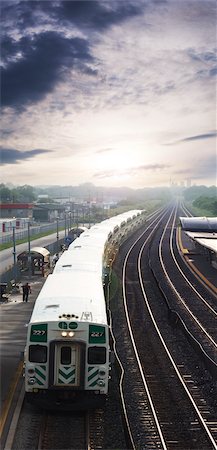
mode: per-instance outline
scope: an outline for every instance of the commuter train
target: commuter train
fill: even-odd
[[[44,408],[79,410],[101,407],[105,402],[108,392],[111,361],[110,338],[106,307],[104,285],[111,266],[119,247],[129,235],[142,225],[144,218],[144,211],[136,210],[115,216],[91,227],[74,240],[56,263],[53,273],[49,275],[36,300],[32,315],[28,325],[27,340],[24,356],[25,391],[27,400]]]

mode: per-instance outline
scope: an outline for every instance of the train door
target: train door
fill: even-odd
[[[51,358],[50,365],[51,371],[50,384],[54,386],[61,387],[73,387],[77,388],[81,387],[82,379],[81,363],[82,361],[81,346],[78,344],[67,342],[56,342],[51,344],[52,348],[51,351]]]

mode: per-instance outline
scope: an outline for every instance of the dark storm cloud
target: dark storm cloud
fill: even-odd
[[[144,3],[117,1],[108,2],[98,1],[30,1],[9,1],[3,2],[2,13],[2,27],[3,31],[2,48],[2,80],[1,84],[2,92],[1,106],[22,109],[28,105],[42,100],[47,94],[52,92],[60,81],[66,80],[66,76],[72,68],[87,75],[96,76],[98,72],[93,65],[94,60],[90,52],[90,47],[93,43],[91,39],[90,32],[101,31],[113,25],[140,14],[144,7]],[[66,38],[67,31],[72,31],[72,25],[74,30],[79,29],[89,30],[88,38]],[[49,29],[56,30],[40,33],[39,29]]]
[[[143,2],[134,0],[126,2],[117,0],[107,1],[74,0],[68,1],[33,1],[29,0],[27,1],[13,1],[3,2],[2,13],[4,29],[7,30],[11,26],[13,20],[13,27],[21,31],[27,27],[33,28],[37,25],[54,24],[60,24],[64,22],[66,24],[73,24],[80,28],[91,29],[95,31],[102,31],[115,24],[140,14],[144,8]],[[10,18],[10,23],[7,22],[7,18]]]
[[[32,158],[40,154],[46,153],[50,150],[36,149],[24,151],[22,152],[16,149],[6,148],[0,148],[0,158],[1,164],[5,165],[6,164],[16,164],[25,160],[31,159]]]
[[[114,24],[119,23],[127,19],[135,16],[141,14],[142,8],[139,4],[132,3],[121,1],[104,2],[94,1],[79,1],[63,1],[59,3],[59,8],[57,8],[58,16],[60,20],[63,19],[71,22],[80,27],[86,27],[101,31],[109,27]]]
[[[216,138],[217,134],[217,131],[210,131],[210,132],[203,134],[196,135],[187,137],[186,138],[180,139],[171,143],[167,143],[163,145],[171,146],[169,145],[174,145],[185,142],[196,141],[204,140],[212,138]]]
[[[2,106],[20,107],[43,99],[46,94],[52,92],[58,82],[64,79],[70,68],[77,67],[80,71],[94,75],[96,72],[87,66],[92,60],[89,50],[88,44],[86,40],[79,38],[68,39],[55,32],[45,32],[33,37],[24,37],[17,42],[7,39],[5,49],[4,47],[5,66],[2,70]],[[10,59],[10,55],[13,55],[13,60]]]

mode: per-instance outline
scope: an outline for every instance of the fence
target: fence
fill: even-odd
[[[34,226],[30,226],[30,237],[44,233],[51,232],[56,232],[57,230],[57,225],[56,221],[51,223],[42,225]],[[11,232],[3,233],[0,236],[0,244],[11,243],[13,242],[13,235],[12,230]],[[15,238],[17,242],[17,240],[28,239],[28,228],[24,228],[26,229],[19,230],[15,230]],[[66,225],[64,220],[59,220],[58,227],[63,229]]]

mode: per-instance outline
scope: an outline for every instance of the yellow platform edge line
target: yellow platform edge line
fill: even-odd
[[[188,249],[183,247],[181,236],[181,228],[179,225],[178,230],[178,241],[179,247],[182,253],[184,254],[188,254],[189,252],[189,250]]]
[[[8,393],[8,395],[3,405],[2,412],[0,418],[0,438],[2,435],[2,433],[4,429],[5,424],[12,402],[13,397],[18,383],[20,377],[22,373],[23,367],[23,361],[20,361],[20,362],[15,373],[15,375],[11,383]]]

